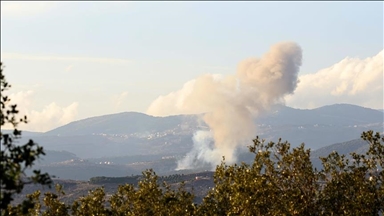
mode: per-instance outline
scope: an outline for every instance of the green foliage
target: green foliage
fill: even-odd
[[[324,167],[320,180],[325,182],[319,198],[322,213],[326,215],[376,215],[380,212],[383,213],[384,205],[384,187],[383,183],[384,175],[383,171],[384,155],[384,137],[378,133],[374,134],[372,130],[362,134],[362,139],[368,141],[370,145],[368,152],[363,155],[352,153],[352,162],[346,159],[344,155],[340,155],[336,152],[331,153],[328,157],[322,159]]]
[[[51,180],[48,174],[43,174],[38,170],[33,170],[34,175],[29,177],[25,175],[25,170],[32,168],[33,164],[40,156],[45,154],[42,148],[31,140],[26,144],[17,146],[13,142],[21,136],[21,131],[17,130],[18,123],[27,123],[27,119],[25,115],[23,118],[18,119],[17,114],[18,114],[17,105],[9,105],[10,99],[4,92],[11,87],[8,82],[7,82],[3,73],[3,66],[0,62],[1,96],[0,100],[1,102],[1,126],[2,128],[10,124],[14,129],[12,134],[5,134],[0,132],[1,145],[0,166],[1,171],[0,182],[1,191],[0,200],[0,206],[2,213],[7,211],[7,207],[13,199],[12,196],[17,193],[21,192],[25,184],[36,183],[50,186]],[[22,209],[24,213],[28,211],[29,207],[32,206],[28,198],[24,203]]]
[[[165,183],[161,186],[158,182],[158,177],[151,169],[143,173],[143,179],[139,182],[137,190],[131,185],[127,184],[119,187],[117,194],[113,195],[110,200],[113,215],[194,215],[195,206],[193,203],[193,194],[186,191],[183,184],[181,184],[177,191],[172,190],[169,185]]]
[[[378,133],[374,134],[372,130],[362,134],[362,139],[368,141],[370,148],[366,154],[351,153],[353,159],[352,163],[343,155],[338,155],[336,151],[325,158],[321,158],[324,168],[319,171],[313,168],[310,159],[310,150],[305,150],[303,145],[291,150],[288,142],[266,143],[258,138],[254,140],[254,144],[249,149],[256,155],[252,166],[245,164],[228,166],[224,162],[216,168],[215,179],[215,188],[208,193],[199,209],[201,215],[378,215],[383,213],[384,205],[383,167],[384,157],[384,137]]]
[[[317,175],[312,168],[309,150],[305,150],[303,145],[290,151],[290,145],[288,142],[282,143],[281,140],[276,144],[272,142],[267,144],[258,138],[254,139],[254,145],[250,147],[250,151],[256,155],[252,165],[245,164],[228,166],[224,162],[217,167],[214,179],[216,187],[205,197],[201,210],[206,215],[215,208],[214,215],[308,215],[312,212],[316,212],[316,205],[314,201],[318,187],[316,180]]]

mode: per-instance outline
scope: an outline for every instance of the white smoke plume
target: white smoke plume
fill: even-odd
[[[17,108],[21,111],[19,117],[26,115],[28,120],[28,124],[19,124],[18,129],[35,132],[45,132],[66,124],[71,122],[75,120],[77,116],[79,103],[78,102],[74,102],[65,107],[60,106],[54,102],[44,106],[42,110],[36,110],[32,108],[33,101],[34,91],[31,90],[27,91],[21,91],[8,95],[11,100],[9,104],[17,104]],[[9,124],[4,126],[4,129],[14,129]]]
[[[287,42],[273,45],[269,52],[259,59],[253,58],[245,60],[240,63],[236,74],[228,76],[206,74],[186,83],[182,89],[156,99],[147,110],[148,115],[163,116],[177,114],[187,114],[206,113],[203,117],[204,122],[208,125],[211,131],[207,132],[197,131],[194,136],[194,148],[183,160],[179,161],[178,169],[185,169],[196,167],[196,163],[207,163],[214,166],[220,163],[222,155],[228,163],[236,161],[235,151],[239,146],[250,142],[256,133],[253,117],[266,110],[272,105],[283,101],[285,95],[293,93],[297,85],[297,78],[302,57],[302,50],[296,43]]]
[[[300,82],[298,85],[294,95],[290,95],[286,97],[287,105],[300,108],[315,108],[326,105],[338,103],[349,103],[371,108],[384,109],[383,104],[383,51],[380,51],[377,55],[364,59],[348,57],[329,67],[312,74],[306,74],[299,77]]]

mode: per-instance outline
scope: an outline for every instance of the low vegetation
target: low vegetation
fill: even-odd
[[[362,133],[361,138],[369,144],[369,150],[363,154],[351,153],[350,158],[334,152],[321,159],[322,169],[316,169],[312,164],[310,158],[311,151],[303,145],[292,149],[288,141],[268,142],[256,137],[249,149],[255,156],[252,164],[226,164],[224,157],[221,164],[217,166],[213,176],[214,186],[199,204],[195,203],[193,191],[187,190],[183,181],[183,176],[176,175],[167,177],[160,177],[152,170],[144,171],[142,176],[135,176],[123,178],[116,178],[96,177],[89,180],[95,182],[116,182],[121,184],[113,195],[107,195],[103,187],[90,190],[88,194],[77,199],[70,203],[63,202],[61,198],[66,194],[61,185],[56,185],[56,192],[47,192],[42,195],[40,189],[26,196],[25,201],[19,204],[12,204],[12,197],[22,191],[25,184],[34,183],[45,185],[52,185],[52,181],[48,174],[41,174],[37,169],[34,176],[28,177],[24,175],[24,170],[31,168],[38,157],[45,154],[43,149],[32,141],[24,145],[15,146],[12,142],[22,134],[16,129],[18,122],[16,116],[18,112],[15,105],[8,105],[9,99],[3,93],[9,86],[4,77],[1,68],[1,107],[1,126],[11,123],[15,129],[13,134],[1,134],[1,215],[151,215],[338,215],[378,215],[383,214],[384,202],[383,168],[384,164],[384,136],[377,132],[369,131]],[[170,186],[169,182],[178,182],[182,180],[176,189]],[[26,122],[26,118],[19,121]]]

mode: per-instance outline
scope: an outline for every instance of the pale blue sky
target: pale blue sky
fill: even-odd
[[[6,66],[5,74],[14,86],[12,92],[16,92],[32,90],[31,101],[26,105],[30,111],[41,112],[49,104],[54,102],[60,107],[66,107],[74,102],[78,103],[76,119],[117,112],[128,111],[145,112],[151,102],[159,96],[180,89],[184,83],[204,73],[234,74],[238,61],[250,57],[258,57],[267,51],[271,45],[284,41],[295,41],[303,48],[303,64],[300,75],[309,74],[331,66],[348,56],[362,58],[373,57],[383,50],[383,2],[377,2],[78,2],[22,3],[2,2],[1,28],[1,44],[2,60]],[[125,92],[125,97],[116,98]]]

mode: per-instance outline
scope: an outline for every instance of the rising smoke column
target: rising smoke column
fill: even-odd
[[[298,72],[301,65],[302,53],[301,48],[295,43],[287,42],[277,44],[271,47],[269,52],[259,59],[255,58],[248,59],[239,63],[237,73],[229,76],[206,74],[185,84],[181,90],[160,97],[153,102],[148,109],[147,113],[151,115],[160,116],[175,114],[189,114],[206,113],[203,117],[204,122],[211,128],[209,132],[196,131],[193,139],[194,147],[183,160],[179,161],[178,169],[188,169],[207,162],[213,166],[219,164],[223,155],[228,163],[236,161],[235,150],[241,145],[249,143],[256,134],[256,128],[253,120],[258,114],[267,110],[271,105],[282,102],[284,96],[293,93],[298,83]]]

